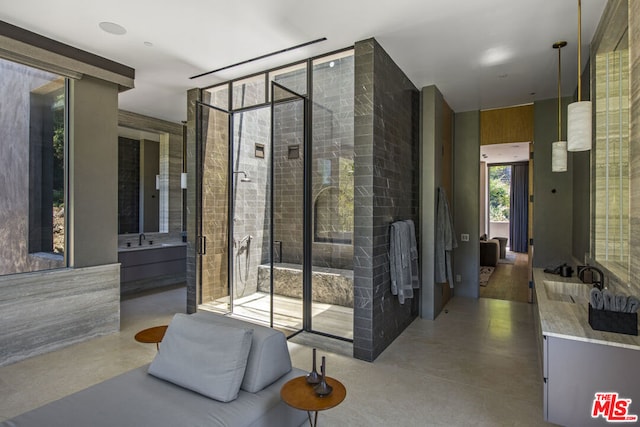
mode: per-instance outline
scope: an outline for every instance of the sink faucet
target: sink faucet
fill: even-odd
[[[584,282],[585,278],[584,277],[584,273],[588,271],[594,271],[598,273],[598,279],[596,280],[592,278],[591,282],[594,286],[600,290],[602,290],[604,286],[604,273],[599,268],[592,266],[586,265],[588,266],[580,266],[578,269],[578,277]]]
[[[144,233],[141,233],[139,236],[139,246],[141,246],[143,238],[145,241],[146,239],[146,235],[145,237]]]

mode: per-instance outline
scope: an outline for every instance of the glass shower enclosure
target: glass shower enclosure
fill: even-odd
[[[202,99],[197,105],[197,143],[198,185],[196,189],[197,243],[196,272],[199,308],[244,317],[282,329],[289,335],[305,330],[350,340],[353,336],[353,60],[352,50],[323,58],[314,59],[202,90]]]

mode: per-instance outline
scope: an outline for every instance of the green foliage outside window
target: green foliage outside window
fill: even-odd
[[[52,114],[53,116],[53,161],[54,165],[53,170],[53,205],[56,207],[64,207],[64,137],[65,133],[64,122],[64,108],[65,102],[63,89],[55,97]]]
[[[490,221],[509,221],[510,207],[511,166],[506,165],[500,166],[489,166],[489,199]]]

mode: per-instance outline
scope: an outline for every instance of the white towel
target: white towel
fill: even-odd
[[[391,224],[390,231],[390,243],[389,254],[391,286],[391,291],[393,295],[397,295],[400,303],[403,304],[406,298],[411,298],[414,296],[413,289],[419,288],[418,262],[418,256],[417,245],[415,235],[415,229],[412,221],[408,220],[406,221],[398,221]]]
[[[439,186],[437,200],[436,223],[435,257],[435,283],[444,283],[448,281],[451,288],[453,288],[453,277],[451,265],[450,252],[457,247],[457,242],[445,190]]]
[[[419,264],[417,242],[414,222],[411,220],[405,220],[409,227],[410,239],[410,246],[411,268],[411,283],[413,289],[420,289]]]

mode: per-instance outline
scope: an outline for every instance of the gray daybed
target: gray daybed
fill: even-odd
[[[260,426],[297,427],[308,421],[306,412],[293,409],[280,400],[280,388],[288,380],[306,373],[292,367],[285,337],[281,332],[212,313],[200,312],[189,316],[178,314],[171,322],[156,357],[152,363],[125,373],[1,423],[2,427],[45,426],[53,427],[172,426]]]

